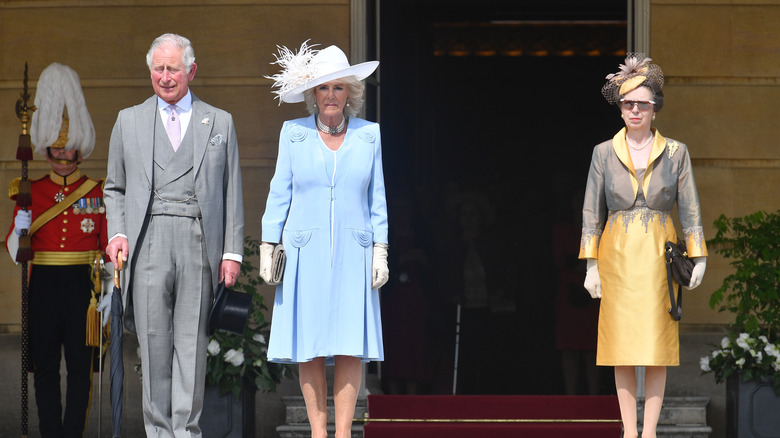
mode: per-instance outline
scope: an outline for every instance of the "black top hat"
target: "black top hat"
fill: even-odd
[[[243,293],[226,288],[223,282],[218,285],[215,300],[209,315],[208,326],[208,333],[210,337],[216,330],[222,330],[242,335],[246,326],[252,299],[252,295],[247,293]]]

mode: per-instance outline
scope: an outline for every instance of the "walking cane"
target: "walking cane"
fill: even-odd
[[[459,344],[460,330],[461,309],[461,305],[460,303],[457,305],[456,316],[455,355],[454,356],[454,370],[452,392],[453,395],[457,395],[456,394],[458,367]]]

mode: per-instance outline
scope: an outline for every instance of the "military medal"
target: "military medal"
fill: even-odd
[[[57,203],[61,202],[65,199],[65,195],[61,192],[63,191],[60,191],[54,195],[54,199]]]
[[[86,206],[87,208],[86,200],[82,198],[83,199],[79,199],[77,203],[73,205],[73,213],[76,214],[86,214]]]
[[[86,213],[88,214],[92,214],[93,212],[93,207],[92,198],[88,198],[87,200],[86,198],[86,206],[87,204]]]
[[[84,233],[90,233],[94,230],[95,226],[95,224],[93,220],[89,218],[85,218],[81,223],[81,228]]]

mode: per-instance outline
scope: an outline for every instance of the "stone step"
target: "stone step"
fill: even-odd
[[[657,429],[657,438],[708,438],[712,432],[712,428],[707,425],[706,408],[710,400],[708,397],[665,397]],[[643,400],[639,400],[637,409],[638,429],[641,434],[644,411]]]
[[[308,428],[308,419],[304,400],[302,396],[287,396],[282,398],[286,410],[285,420],[287,424],[306,424]],[[354,418],[363,418],[367,412],[366,399],[358,399],[355,410]],[[335,410],[332,397],[328,397],[327,402],[327,420],[329,424],[334,422],[335,416]]]
[[[708,397],[665,397],[659,421],[659,425],[707,425],[706,408],[710,400]],[[644,402],[640,399],[637,404],[637,414],[639,423],[642,422],[644,411]]]
[[[708,426],[688,426],[682,425],[672,426],[658,425],[656,436],[659,438],[708,438],[712,432],[712,428]],[[639,431],[641,435],[641,427]]]
[[[276,428],[279,438],[311,438],[311,433],[310,428],[308,424],[288,424],[279,426]],[[351,438],[363,438],[363,425],[353,424]],[[327,427],[329,437],[335,435],[335,426],[330,423]]]
[[[712,432],[712,428],[706,425],[706,407],[710,400],[706,397],[665,397],[663,406],[657,430],[657,438],[708,438]],[[308,423],[304,401],[302,396],[281,397],[286,407],[286,424],[276,428],[280,438],[310,438],[310,429]],[[328,432],[336,432],[333,425],[334,417],[334,410],[332,397],[328,397]],[[358,399],[354,418],[364,418],[367,411],[366,399]],[[356,422],[352,428],[352,438],[363,438],[363,425]],[[641,433],[644,410],[641,398],[638,402],[638,428]]]

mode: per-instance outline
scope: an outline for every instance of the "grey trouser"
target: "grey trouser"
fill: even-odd
[[[157,438],[201,438],[201,432],[198,422],[202,411],[206,369],[207,321],[212,295],[212,278],[205,245],[205,239],[200,218],[160,215],[152,215],[144,236],[139,242],[132,287],[135,319],[142,365],[143,413],[147,436]]]

